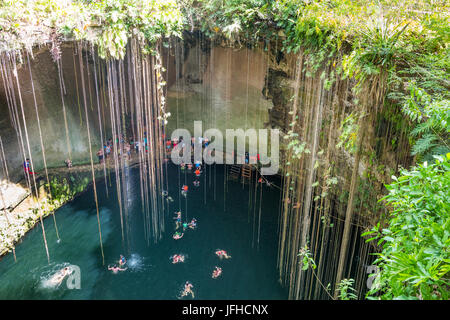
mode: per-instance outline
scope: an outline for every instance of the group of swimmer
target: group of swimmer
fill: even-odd
[[[195,169],[194,173],[196,178],[193,182],[193,184],[195,187],[199,187],[200,186],[200,182],[198,178],[199,178],[202,172],[201,164],[198,160],[194,165],[195,165]],[[192,170],[193,166],[192,164],[186,164],[182,163],[181,162],[180,167],[181,170],[185,170],[186,167],[186,165],[188,170]],[[187,196],[188,190],[189,189],[187,185],[183,185],[181,189],[181,194],[185,197]]]
[[[192,289],[193,287],[192,283],[188,281],[185,282],[184,288],[181,294],[181,297],[184,297],[190,294],[194,299],[195,295]],[[231,258],[231,256],[227,254],[226,250],[218,249],[215,253],[220,259],[224,259],[223,258],[227,259]],[[211,278],[216,279],[222,274],[222,270],[223,271],[221,267],[215,266]],[[174,257],[173,255],[173,259],[181,259],[179,258],[180,256],[179,255],[175,255]],[[183,257],[183,261],[180,262],[184,262],[184,255]],[[175,263],[177,262],[172,262]]]
[[[194,217],[189,223],[186,222],[182,223],[181,220],[182,220],[181,215],[181,211],[175,213],[176,216],[174,217],[176,226],[175,230],[178,230],[182,225],[183,229],[183,232],[176,231],[174,235],[173,234],[173,239],[177,240],[181,239],[184,235],[184,231],[188,228],[195,230],[197,226],[197,221]]]
[[[118,265],[116,264],[115,264],[112,266],[108,266],[108,270],[109,270],[116,274],[120,271],[126,271],[127,269],[127,267],[123,268],[127,262],[124,256],[122,255],[120,255],[120,257],[118,261]]]

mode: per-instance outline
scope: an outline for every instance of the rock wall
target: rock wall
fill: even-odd
[[[249,45],[236,48],[217,40],[204,39],[201,34],[184,32],[184,41],[172,42],[170,48],[164,52],[168,83],[168,108],[172,115],[168,123],[169,132],[177,126],[192,130],[193,120],[201,120],[209,126],[223,130],[227,128],[279,128],[284,135],[290,130],[295,82],[295,67],[298,55],[281,53],[279,43]],[[338,179],[339,183],[332,196],[337,202],[335,206],[337,213],[342,216],[345,212],[346,202],[354,160],[354,155],[347,148],[336,146],[340,142],[344,120],[357,111],[358,102],[352,91],[354,81],[338,79],[327,86],[326,81],[336,76],[335,70],[324,65],[314,72],[304,69],[298,89],[302,92],[299,98],[299,119],[301,128],[312,124],[313,117],[305,118],[309,114],[321,113],[319,128],[319,144],[317,150],[323,154],[330,153],[334,174]],[[358,170],[360,176],[359,191],[355,201],[366,204],[367,208],[376,206],[378,196],[384,192],[384,184],[390,181],[391,175],[396,173],[400,166],[408,166],[412,161],[405,123],[401,121],[401,111],[397,108],[387,106],[378,110],[374,108],[366,117],[369,124],[366,128],[361,161]],[[281,158],[286,149],[281,138]],[[319,102],[323,104],[321,111],[315,111]],[[326,174],[319,169],[318,178]],[[370,198],[370,205],[364,199]],[[313,134],[307,131],[308,137]],[[323,164],[322,158],[317,159]],[[305,141],[311,143],[310,138]]]
[[[43,169],[43,161],[40,137],[30,75],[25,54],[22,64],[18,65],[18,75],[26,125],[23,120],[18,91],[15,84],[16,99],[24,146],[22,149],[19,134],[19,129],[15,129],[11,119],[12,115],[8,107],[3,79],[0,80],[0,131],[11,180],[17,181],[23,178],[22,164],[24,157],[32,159],[35,171]],[[64,165],[64,161],[69,157],[69,147],[67,142],[63,108],[61,97],[57,65],[53,60],[47,48],[36,49],[30,60],[43,143],[48,167]],[[86,127],[86,115],[84,109],[80,68],[78,64],[78,52],[74,57],[74,49],[71,43],[62,45],[62,69],[65,91],[64,98],[71,155],[74,164],[89,161],[88,139]],[[86,91],[88,107],[88,117],[94,156],[100,146],[100,139],[93,71],[92,61],[89,57],[89,68],[84,68],[84,74],[86,81]],[[109,119],[108,109],[101,105],[105,119]],[[84,52],[82,61],[86,62],[86,52]],[[0,169],[0,180],[4,174]],[[25,128],[27,129],[28,140],[26,139]],[[30,147],[31,156],[28,151],[28,141]],[[106,129],[110,121],[105,121]],[[74,70],[74,58],[77,70]],[[77,96],[76,84],[78,84],[78,94]]]

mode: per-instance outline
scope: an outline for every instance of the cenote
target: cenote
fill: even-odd
[[[105,259],[105,266],[102,262],[99,246],[95,202],[91,187],[73,201],[57,210],[56,215],[61,240],[58,244],[51,217],[44,220],[51,261],[48,265],[42,238],[42,233],[39,226],[31,230],[16,248],[17,263],[10,254],[0,260],[0,299],[178,299],[186,281],[190,281],[194,285],[195,299],[286,299],[287,294],[277,281],[276,262],[277,239],[276,235],[278,206],[280,194],[276,186],[264,187],[262,200],[259,241],[258,245],[258,216],[254,221],[254,212],[248,209],[250,185],[231,180],[224,182],[224,167],[217,165],[207,166],[197,188],[192,185],[194,175],[192,171],[182,172],[177,166],[170,164],[168,169],[169,189],[173,202],[168,202],[170,214],[165,217],[165,231],[162,239],[157,244],[145,240],[138,168],[125,168],[128,202],[123,205],[128,207],[128,240],[122,241],[118,201],[115,187],[108,187],[110,197],[106,196],[104,181],[97,184]],[[45,287],[46,279],[67,264],[80,266],[81,275],[81,289],[70,289],[63,283],[57,288]],[[198,222],[197,230],[186,230],[183,238],[177,241],[172,238],[175,229],[174,214],[180,208],[184,221],[190,221],[194,216]],[[116,274],[107,270],[107,265],[115,263],[121,253],[127,258],[128,270]],[[169,257],[176,253],[183,253],[187,257],[184,263],[173,264]],[[227,251],[232,257],[227,260],[220,260],[214,253],[219,248]],[[179,178],[189,186],[187,197],[181,196]],[[210,278],[215,266],[220,266],[223,270],[222,276],[216,279]],[[228,191],[224,201],[224,186]]]
[[[0,299],[161,300],[262,300],[449,299],[448,212],[449,113],[448,48],[444,26],[448,24],[448,7],[435,1],[397,1],[394,6],[385,1],[202,0],[0,1]],[[181,239],[176,239],[176,214],[180,210],[182,224],[197,219],[197,229],[186,228]],[[182,150],[185,169],[173,156],[190,143],[205,151],[200,158],[198,153]],[[126,270],[113,273],[110,269],[124,255]],[[78,272],[69,276],[58,272],[69,266]],[[202,161],[199,177],[189,168]],[[185,255],[185,262],[173,263],[173,256]],[[217,250],[225,250],[231,258],[220,259]],[[223,273],[213,278],[217,266]],[[186,198],[181,192],[185,185],[188,189]],[[190,282],[195,296],[189,295]]]

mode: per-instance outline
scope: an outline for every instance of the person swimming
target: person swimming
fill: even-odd
[[[126,263],[127,262],[124,256],[122,255],[120,255],[119,263],[118,261],[120,267],[124,266]]]
[[[127,269],[128,268],[124,268],[124,269],[117,266],[118,265],[114,265],[111,267],[112,266],[108,266],[108,270],[110,270],[115,274],[119,273],[117,272],[120,271],[126,271]]]
[[[173,239],[177,240],[182,238],[184,235],[184,233],[176,232],[175,233],[173,236]]]
[[[182,187],[181,194],[186,197],[187,195],[188,190],[188,186],[187,185],[183,185]]]
[[[186,223],[185,221],[182,225],[183,227],[183,231],[185,231],[187,229],[188,225],[187,221]]]
[[[59,286],[67,275],[69,275],[73,272],[72,271],[69,267],[64,267],[66,268],[61,269],[50,278],[49,281],[51,284]]]
[[[185,260],[185,256],[180,254],[176,254],[171,257],[173,265],[174,264],[179,263],[181,262],[182,264]]]
[[[173,218],[176,220],[176,228],[177,230],[180,226],[181,222],[181,211],[175,213],[176,215],[177,216]]]
[[[195,173],[196,176],[199,177],[201,173],[200,169],[197,168],[194,173]]]
[[[195,180],[194,182],[193,180],[193,183],[195,187],[199,187],[200,185],[200,181],[199,180]]]
[[[218,278],[221,274],[222,272],[222,268],[215,266],[215,269],[212,274],[212,278],[214,279]]]
[[[226,258],[227,259],[231,258],[231,256],[227,254],[228,253],[224,250],[218,249],[220,250],[218,250],[215,252],[217,256],[222,259],[222,258]]]
[[[188,223],[189,228],[194,229],[197,227],[197,221],[194,217],[189,224]]]
[[[184,289],[181,295],[181,297],[188,296],[186,295],[191,294],[193,299],[194,297],[194,292],[192,291],[193,285],[188,281],[187,280],[184,286]]]

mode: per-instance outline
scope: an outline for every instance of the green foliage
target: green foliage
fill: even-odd
[[[422,89],[418,88],[411,84],[411,95],[404,105],[402,110],[411,120],[418,123],[411,132],[411,135],[415,140],[412,150],[412,155],[417,155],[419,161],[431,161],[433,155],[443,155],[450,152],[449,140],[450,136],[450,100],[446,99],[434,99]]]
[[[301,258],[301,261],[303,265],[302,268],[304,271],[310,269],[308,268],[316,269],[317,266],[316,265],[312,257],[312,255],[307,245],[305,245],[305,247],[300,249],[298,256]]]
[[[292,157],[295,158],[300,159],[304,153],[309,154],[311,151],[307,148],[307,144],[299,139],[299,134],[295,132],[291,129],[287,133],[283,138],[283,139],[288,140],[287,146],[288,150],[292,150]],[[294,127],[297,121],[294,121],[290,123],[290,127]],[[289,114],[292,115],[292,111],[290,111]],[[298,119],[298,116],[296,116],[296,120]]]
[[[338,149],[343,147],[351,153],[356,153],[356,143],[358,130],[358,126],[356,122],[356,114],[352,113],[345,118],[340,127],[341,133],[339,137],[339,142],[337,145]]]
[[[338,285],[336,291],[338,291],[338,298],[341,300],[356,300],[357,298],[356,293],[355,295],[356,291],[353,287],[354,281],[354,279],[342,279],[340,283]]]
[[[430,165],[426,162],[408,171],[403,169],[400,177],[392,177],[394,182],[386,186],[389,192],[387,196],[383,198],[391,209],[390,219],[387,227],[383,229],[378,225],[362,235],[373,235],[368,241],[378,240],[378,245],[382,244],[382,250],[375,262],[381,271],[376,277],[369,295],[378,296],[382,299],[440,299],[447,300],[449,297],[450,273],[450,196],[448,189],[450,182],[450,153],[443,157],[436,157],[435,163]]]
[[[67,202],[73,199],[75,195],[85,190],[89,183],[89,179],[86,177],[80,180],[75,179],[72,175],[71,177],[70,175],[71,183],[68,182],[66,178],[64,178],[60,181],[57,177],[53,177],[50,181],[50,187],[47,183],[45,186],[51,193],[51,199],[49,200],[50,204],[54,206],[58,206]]]

